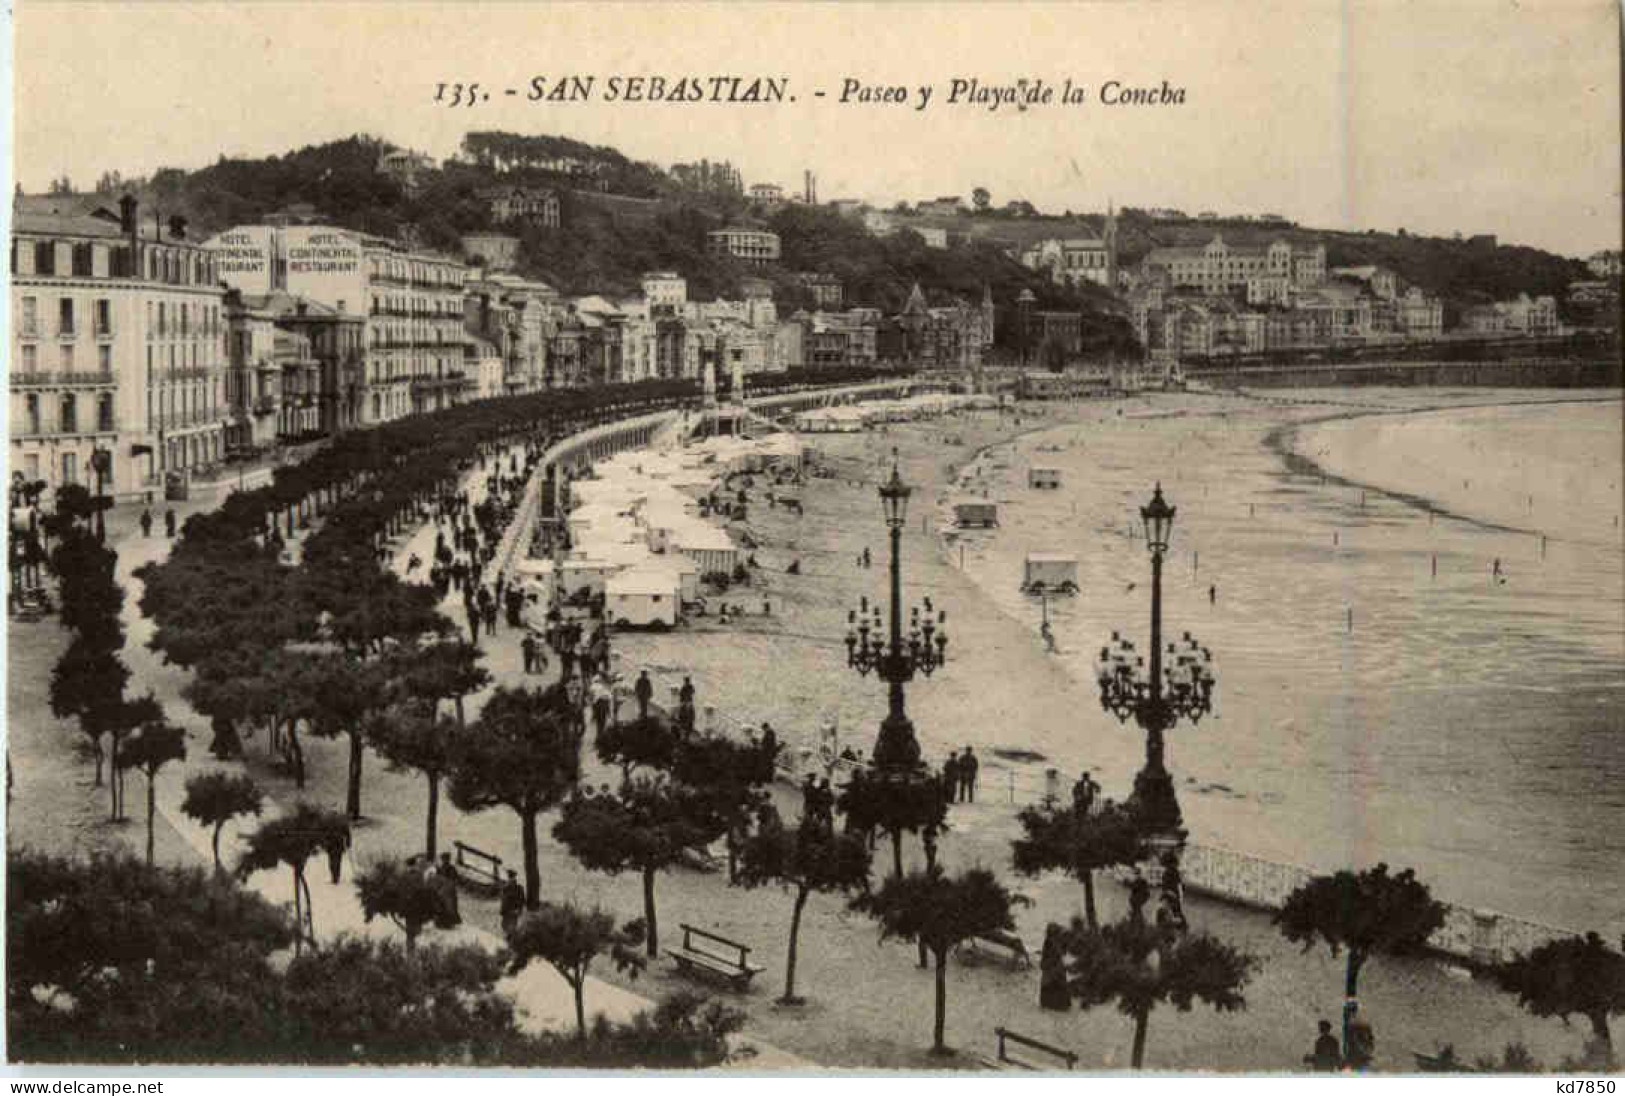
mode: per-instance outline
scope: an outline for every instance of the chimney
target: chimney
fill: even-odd
[[[132,234],[136,231],[138,202],[132,195],[126,193],[119,201],[121,231]]]
[[[183,216],[176,215],[169,218],[169,231],[171,238],[179,240],[186,240],[187,219]]]

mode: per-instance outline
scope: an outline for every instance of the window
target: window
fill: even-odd
[[[70,298],[59,298],[59,317],[58,334],[64,336],[71,336],[75,333],[74,312],[74,301]]]
[[[112,334],[111,303],[109,299],[98,299],[95,303],[95,334],[99,336],[107,336]]]
[[[101,374],[105,377],[111,376],[112,370],[112,347],[106,344],[98,346],[98,367]]]
[[[29,453],[24,456],[24,466],[25,478],[30,482],[36,482],[39,478],[39,454],[35,453]]]
[[[78,455],[74,453],[63,453],[61,462],[62,470],[62,485],[78,483]]]
[[[110,393],[104,393],[98,397],[98,414],[97,429],[101,432],[110,432],[115,429],[114,424],[113,397]]]
[[[37,394],[29,394],[26,398],[26,432],[30,434],[39,434],[41,430],[41,422],[40,399]]]
[[[59,349],[59,367],[63,373],[69,373],[74,370],[75,360],[74,348],[73,344],[62,344]]]
[[[77,432],[77,416],[76,397],[72,394],[66,394],[61,397],[59,422],[61,432],[68,433]],[[71,478],[66,482],[74,482]]]
[[[43,275],[55,275],[55,247],[53,242],[47,241],[37,241],[35,245],[35,273]]]
[[[71,258],[72,274],[76,277],[88,277],[93,276],[93,265],[92,248],[89,243],[76,243],[72,245]]]
[[[33,296],[22,297],[21,332],[24,337],[36,337],[38,333],[38,299]]]
[[[31,344],[25,344],[21,349],[21,372],[26,375],[34,373],[37,368],[37,347]]]

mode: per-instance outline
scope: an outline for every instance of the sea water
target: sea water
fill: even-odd
[[[1087,702],[1097,650],[1115,628],[1146,648],[1151,578],[1138,511],[1158,479],[1178,514],[1164,569],[1164,637],[1191,632],[1214,652],[1218,685],[1214,716],[1170,732],[1168,756],[1193,840],[1321,869],[1383,862],[1416,869],[1441,898],[1567,927],[1625,930],[1625,561],[1620,524],[1621,403],[1617,398],[1368,415],[1316,423],[1328,410],[1239,402],[1226,410],[1140,410],[1093,426],[1058,426],[991,451],[969,476],[1002,503],[999,531],[967,537],[966,570],[1004,610],[1036,623],[1045,606],[1017,590],[1027,551],[1074,551],[1082,592],[1047,604],[1064,664]],[[1019,724],[1006,729],[1069,775],[1137,733],[1095,710],[1066,741],[1037,741]],[[1025,486],[1031,464],[1059,466],[1064,486],[1048,493]],[[1417,407],[1431,400],[1411,391],[1390,401]]]

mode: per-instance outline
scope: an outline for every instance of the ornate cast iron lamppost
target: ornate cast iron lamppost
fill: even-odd
[[[1161,627],[1161,574],[1176,509],[1166,503],[1158,483],[1151,502],[1140,509],[1152,563],[1152,593],[1149,673],[1132,643],[1113,631],[1110,645],[1102,648],[1096,667],[1102,707],[1124,722],[1131,716],[1146,732],[1146,762],[1136,777],[1131,801],[1147,828],[1169,846],[1182,844],[1185,834],[1172,778],[1164,765],[1164,734],[1182,717],[1195,723],[1211,711],[1214,682],[1211,652],[1185,632],[1180,642],[1163,645]]]
[[[891,559],[889,639],[883,631],[880,607],[863,598],[858,610],[849,611],[847,637],[848,665],[866,676],[872,669],[889,687],[889,711],[881,726],[873,755],[873,766],[880,770],[922,770],[919,745],[905,710],[905,685],[918,672],[928,676],[946,661],[945,611],[939,611],[933,621],[931,599],[925,598],[922,607],[913,607],[906,640],[903,633],[900,546],[911,488],[900,479],[894,452],[894,464],[890,479],[878,489],[890,534]]]

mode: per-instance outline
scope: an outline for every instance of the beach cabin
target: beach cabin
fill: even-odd
[[[605,584],[605,620],[612,626],[624,628],[631,627],[665,630],[676,625],[679,611],[680,583],[676,575],[666,571],[648,570],[630,570],[610,577]]]
[[[953,503],[956,526],[960,528],[992,528],[998,525],[996,503],[987,500],[975,499],[967,499]]]
[[[1039,466],[1034,466],[1029,469],[1029,487],[1035,489],[1057,489],[1061,486],[1062,478],[1061,470],[1055,467]]]
[[[719,572],[731,576],[739,561],[738,549],[726,531],[696,521],[669,531],[666,544],[673,550],[687,556],[695,562],[702,576]]]
[[[1022,592],[1030,594],[1055,593],[1071,594],[1077,592],[1077,556],[1055,553],[1028,553],[1025,559]]]

